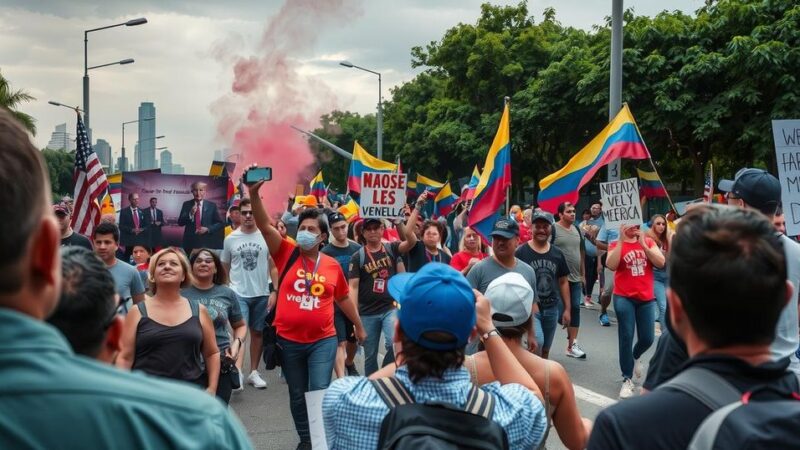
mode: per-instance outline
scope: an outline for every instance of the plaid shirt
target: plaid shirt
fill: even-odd
[[[329,449],[339,450],[377,448],[381,422],[390,411],[366,377],[346,377],[335,380],[327,390],[322,407],[325,430]],[[494,395],[496,402],[492,420],[505,429],[510,449],[531,449],[536,447],[544,437],[547,421],[543,405],[529,390],[518,384],[503,385],[496,382],[480,387],[486,392]],[[409,391],[419,404],[430,401],[445,402],[464,407],[471,385],[469,374],[466,368],[446,370],[443,379],[427,378],[415,384],[411,382],[406,366],[402,366],[397,369],[395,376]]]

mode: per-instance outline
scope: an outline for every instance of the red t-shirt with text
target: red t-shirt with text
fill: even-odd
[[[483,253],[473,254],[466,251],[460,251],[452,256],[450,263],[451,267],[461,272],[465,268],[466,268],[472,258],[476,258],[482,260],[488,256]]]
[[[609,251],[613,250],[620,242],[622,243],[621,254],[619,264],[615,273],[613,294],[643,301],[651,301],[655,298],[654,287],[653,266],[639,242],[624,242],[620,240],[609,245]],[[645,242],[648,248],[652,248],[657,244],[650,238],[645,236]]]
[[[313,271],[317,261],[300,255],[280,282],[277,296],[276,315],[273,325],[278,335],[285,339],[300,343],[311,343],[336,335],[334,324],[334,301],[348,295],[349,287],[340,265],[335,259],[327,255],[320,253],[319,265],[315,275],[306,272],[303,263],[309,272]],[[272,255],[279,273],[283,273],[286,265],[295,247],[292,243],[284,239],[277,253]],[[307,292],[307,279],[310,286],[310,296]]]

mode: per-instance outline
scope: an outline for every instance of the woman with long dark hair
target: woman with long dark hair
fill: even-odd
[[[651,219],[651,226],[646,235],[653,240],[662,252],[666,261],[669,251],[673,233],[669,228],[665,216],[656,213]],[[666,310],[666,293],[667,279],[666,262],[663,268],[654,267],[653,269],[655,298],[658,309],[655,320],[659,323],[660,331],[666,330],[665,318]]]

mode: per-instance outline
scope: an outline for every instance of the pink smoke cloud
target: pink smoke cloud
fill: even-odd
[[[255,55],[243,56],[228,43],[216,49],[217,58],[221,62],[232,66],[234,77],[230,91],[211,106],[216,117],[218,134],[231,149],[226,158],[236,163],[235,177],[239,177],[245,167],[254,164],[273,167],[273,180],[262,189],[261,194],[270,212],[274,213],[285,210],[287,194],[294,193],[297,183],[307,184],[316,168],[314,157],[306,140],[289,125],[312,129],[318,126],[320,116],[337,108],[337,100],[333,90],[320,79],[300,73],[300,64],[297,59],[312,50],[323,31],[361,14],[361,0],[286,0],[278,12],[269,19]]]

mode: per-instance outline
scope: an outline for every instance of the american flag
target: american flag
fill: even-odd
[[[703,202],[707,203],[711,203],[713,198],[714,191],[713,184],[713,166],[711,162],[708,162],[707,172],[706,172],[704,188],[703,197]]]
[[[100,206],[99,202],[108,187],[107,179],[97,155],[92,150],[85,127],[78,113],[77,126],[77,148],[75,157],[74,176],[74,207],[72,217],[72,226],[75,232],[85,235],[90,235],[94,228],[100,221]]]

